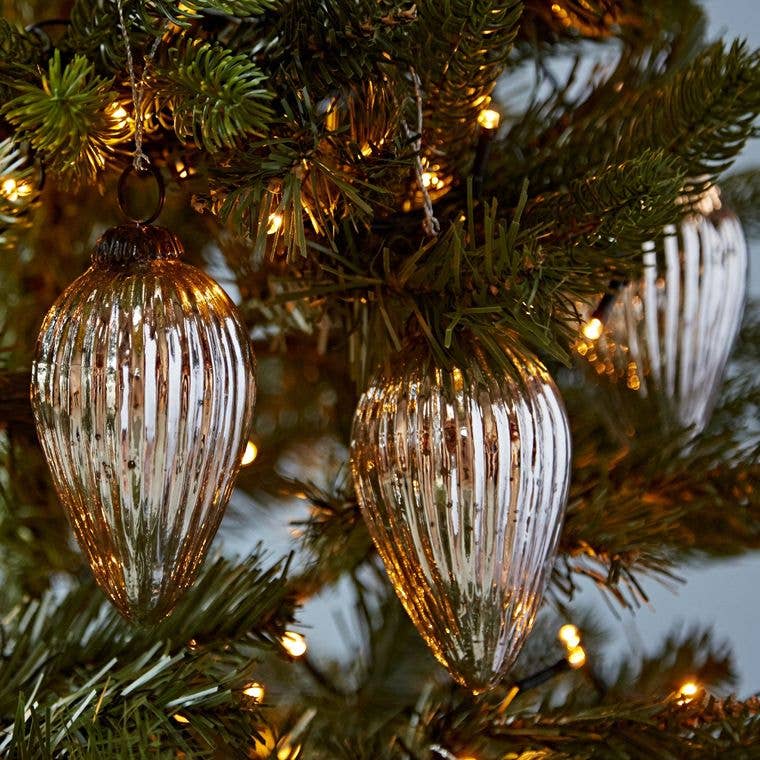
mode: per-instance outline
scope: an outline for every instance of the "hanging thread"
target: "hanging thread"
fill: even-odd
[[[435,216],[431,199],[423,178],[423,167],[421,158],[423,119],[423,102],[421,82],[419,77],[414,69],[409,69],[414,84],[417,113],[417,129],[416,134],[411,131],[405,120],[401,122],[407,137],[411,140],[415,153],[415,172],[418,184],[422,195],[425,218],[423,222],[423,227],[426,234],[432,237],[437,236],[440,230],[440,224]]]
[[[161,40],[160,33],[153,42],[148,53],[145,57],[142,75],[138,82],[135,70],[132,49],[123,7],[123,0],[115,0],[118,12],[120,26],[125,45],[128,72],[132,94],[135,123],[135,133],[134,137],[135,147],[133,155],[133,166],[136,172],[144,172],[148,170],[151,164],[149,156],[142,149],[143,142],[144,122],[142,107],[145,89],[145,76],[151,63],[155,56]]]

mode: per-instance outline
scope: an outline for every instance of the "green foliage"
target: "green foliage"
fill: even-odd
[[[220,46],[206,43],[187,43],[169,51],[168,63],[156,69],[153,75],[159,94],[157,98],[159,108],[168,107],[172,113],[174,130],[181,141],[191,140],[206,150],[214,152],[224,148],[234,148],[246,136],[265,135],[274,114],[268,104],[274,96],[262,85],[267,76],[245,54],[236,54]]]
[[[378,244],[383,246],[371,261],[355,240],[339,247],[347,253],[318,252],[316,264],[323,276],[305,290],[286,291],[276,296],[278,302],[325,296],[330,293],[364,291],[367,315],[356,365],[369,370],[412,335],[425,336],[439,364],[459,360],[467,350],[468,334],[476,334],[498,362],[504,356],[491,337],[495,328],[544,355],[566,362],[575,334],[572,327],[578,303],[605,289],[612,267],[628,276],[636,271],[638,246],[676,215],[675,201],[683,181],[672,160],[656,152],[645,152],[636,160],[610,167],[574,183],[567,192],[541,197],[529,208],[526,187],[511,220],[501,217],[496,201],[476,207],[471,197],[466,212],[452,220],[440,236],[409,250],[409,239],[404,231],[389,234]]]
[[[561,4],[548,4],[539,0],[526,0],[520,31],[520,37],[529,41],[532,46],[548,45],[570,38],[586,37],[592,39],[609,37],[627,9],[628,3],[617,0],[566,0]]]
[[[617,142],[617,152],[641,146],[661,146],[681,159],[684,169],[690,177],[715,176],[727,168],[754,131],[754,115],[760,107],[760,56],[742,43],[737,42],[727,49],[721,43],[711,46],[665,88],[640,98],[635,98],[625,110],[626,121]]]
[[[657,426],[648,426],[641,421],[654,419],[645,401],[626,391],[617,401],[626,405],[625,414],[613,404],[602,402],[602,387],[593,383],[574,390],[570,384],[563,389],[572,421],[575,456],[570,500],[560,547],[566,556],[554,576],[558,587],[571,596],[574,586],[573,573],[586,574],[624,606],[636,606],[648,598],[636,575],[651,574],[666,582],[674,579],[674,565],[689,556],[725,556],[760,546],[760,494],[754,484],[760,479],[760,438],[757,429],[740,428],[742,434],[737,436],[736,419],[752,419],[760,406],[760,386],[751,369],[760,350],[760,323],[756,307],[750,314],[739,341],[735,365],[740,372],[727,384],[708,430],[692,445],[678,435],[664,436]],[[624,420],[638,420],[636,435],[628,431]]]
[[[35,66],[41,60],[41,43],[39,38],[20,30],[3,18],[0,22],[0,95],[4,101],[11,97],[16,86],[21,82],[33,80],[35,71]]]
[[[370,82],[388,87],[392,91],[407,91],[407,77],[415,39],[417,13],[415,5],[404,0],[290,0],[267,33],[253,26],[247,45],[267,47],[266,61],[281,84],[283,92],[297,92],[305,87],[316,100],[333,97],[348,85]],[[276,41],[288,38],[288,45],[279,45]]]
[[[541,196],[525,215],[525,225],[545,225],[550,236],[571,241],[585,247],[598,247],[613,239],[620,254],[639,255],[642,243],[657,236],[664,225],[672,222],[678,215],[675,201],[685,179],[673,157],[661,150],[646,150],[640,155],[627,161],[601,168],[571,183],[567,190]]]
[[[212,757],[226,748],[233,753],[249,745],[263,723],[257,707],[241,693],[251,677],[255,659],[277,648],[273,638],[280,635],[292,612],[282,566],[261,571],[257,555],[237,565],[221,560],[207,566],[193,590],[183,599],[173,615],[152,630],[135,629],[122,619],[91,584],[84,583],[57,601],[52,593],[8,611],[3,620],[4,659],[0,663],[0,713],[4,730],[0,734],[0,748],[4,757],[98,757],[144,756],[145,751],[174,753],[178,747],[194,757]]]
[[[255,16],[280,9],[283,4],[283,0],[190,0],[182,6],[197,12],[212,11],[242,18]]]
[[[67,31],[65,42],[68,47],[86,56],[92,61],[96,61],[110,74],[118,68],[126,66],[126,56],[116,3],[99,0],[74,0],[70,13],[71,24]],[[146,29],[154,25],[146,13],[148,3],[143,3],[132,0],[124,0],[124,11],[130,34],[136,46],[143,47],[147,39]],[[138,62],[141,57],[137,56]]]
[[[446,142],[444,154],[453,159],[469,148],[469,144],[477,129],[477,114],[487,103],[495,82],[505,65],[517,32],[522,10],[522,1],[501,2],[461,0],[425,0],[417,4],[419,20],[424,36],[419,47],[415,66],[422,81],[426,97],[426,125],[434,130],[429,139],[435,144]]]
[[[277,10],[282,4],[281,0],[189,0],[179,3],[174,0],[123,0],[124,13],[138,70],[142,69],[143,56],[155,38],[180,30],[190,30],[205,18],[204,14],[213,13],[241,17],[251,17]],[[116,3],[103,0],[75,0],[70,13],[71,25],[62,43],[66,49],[85,54],[109,73],[126,68],[126,53]]]
[[[649,697],[677,692],[683,683],[690,681],[700,684],[709,684],[711,692],[727,692],[736,682],[735,666],[727,642],[715,642],[711,629],[694,626],[687,629],[677,625],[660,643],[656,650],[643,654],[639,661],[623,659],[616,672],[605,683],[603,701],[609,705],[626,700],[631,693]]]
[[[64,65],[57,50],[49,65],[48,74],[42,76],[41,84],[22,84],[17,87],[18,95],[2,106],[2,113],[17,130],[17,139],[25,139],[42,154],[47,165],[65,179],[91,181],[114,154],[114,146],[125,137],[124,127],[107,114],[116,97],[109,81],[95,74],[93,65],[84,57],[78,55]]]
[[[353,488],[353,482],[338,483],[330,490],[319,489],[312,485],[297,482],[290,484],[291,488],[298,489],[308,500],[311,506],[311,514],[309,519],[295,524],[304,531],[302,542],[310,557],[311,564],[298,583],[301,588],[318,588],[337,581],[347,572],[354,573],[373,555],[374,549],[361,517]]]
[[[0,471],[7,477],[0,477],[0,547],[4,558],[1,569],[0,604],[7,610],[29,596],[39,596],[50,586],[50,573],[73,576],[83,571],[82,559],[67,542],[58,540],[68,532],[68,525],[58,504],[46,484],[47,468],[39,453],[28,451],[33,437],[31,429],[25,435],[22,428],[11,432],[0,431]],[[0,381],[0,389],[5,400],[15,398],[18,409],[21,399],[28,399],[29,375],[24,373],[20,383],[21,394]],[[22,415],[5,414],[6,420],[21,427]]]
[[[38,190],[39,169],[35,167],[29,156],[24,153],[13,139],[0,140],[0,178],[2,183],[10,183],[10,191],[4,189],[0,194],[0,250],[11,247],[17,243],[18,236],[29,223],[28,211],[37,198]]]
[[[686,176],[701,183],[725,170],[755,131],[753,123],[760,104],[760,57],[737,41],[728,48],[717,42],[671,76],[642,81],[640,89],[629,86],[628,70],[617,71],[570,111],[558,110],[555,121],[538,137],[530,136],[533,146],[526,162],[510,169],[528,170],[533,189],[560,189],[594,167],[632,158],[648,148],[661,150],[677,159],[679,170]],[[520,134],[515,129],[505,136],[505,154],[512,157],[519,149],[514,141]]]
[[[561,711],[501,717],[495,709],[485,710],[479,715],[455,705],[448,709],[433,710],[423,715],[422,720],[438,729],[440,739],[437,744],[451,750],[452,754],[489,752],[493,755],[527,759],[539,757],[543,760],[568,760],[572,758],[592,758],[602,760],[621,757],[633,760],[700,758],[730,756],[751,760],[760,737],[760,702],[755,698],[743,703],[730,699],[724,701],[704,696],[687,704],[681,704],[675,699],[628,701],[611,706],[593,707],[572,712]]]

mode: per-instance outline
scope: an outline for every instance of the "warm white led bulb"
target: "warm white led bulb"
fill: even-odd
[[[243,690],[244,695],[251,698],[254,702],[259,703],[263,702],[265,695],[265,689],[263,685],[257,682],[252,682],[246,686]]]
[[[601,320],[596,317],[593,317],[585,323],[582,330],[584,337],[590,340],[596,340],[601,337],[603,330],[603,324]]]
[[[252,464],[257,457],[258,453],[258,448],[253,441],[248,441],[241,463],[242,466],[246,466]]]
[[[483,109],[478,116],[478,124],[483,128],[487,130],[493,130],[499,127],[500,119],[500,115],[497,111],[489,109]]]
[[[559,629],[558,636],[559,640],[563,642],[568,651],[580,646],[580,634],[578,628],[572,624],[565,624]]]
[[[307,651],[307,646],[305,637],[299,633],[291,631],[286,631],[280,639],[280,642],[289,655],[295,658],[302,656]]]
[[[567,660],[570,666],[574,669],[580,669],[586,662],[586,654],[584,649],[580,646],[576,646],[568,652]]]

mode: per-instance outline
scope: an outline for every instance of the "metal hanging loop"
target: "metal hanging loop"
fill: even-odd
[[[53,48],[53,42],[50,36],[46,30],[51,27],[70,27],[72,22],[68,19],[62,18],[53,18],[36,22],[25,27],[25,31],[36,36],[41,42],[43,53],[50,53]]]
[[[149,225],[157,219],[163,208],[165,200],[165,184],[160,170],[151,162],[146,169],[136,169],[134,164],[130,163],[124,170],[119,179],[117,189],[119,206],[125,216],[139,225]],[[155,209],[152,214],[143,218],[133,216],[128,209],[128,203],[126,189],[128,179],[132,173],[142,180],[152,175],[155,180],[158,191],[158,196]]]

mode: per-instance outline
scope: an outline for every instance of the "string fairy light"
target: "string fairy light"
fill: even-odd
[[[485,169],[488,161],[493,141],[500,123],[500,114],[493,109],[485,108],[479,112],[477,122],[480,128],[472,170],[473,182],[473,194],[476,199],[482,198],[483,190]]]
[[[565,624],[558,630],[558,638],[565,646],[569,651],[579,646],[581,641],[579,629],[574,624]]]
[[[566,660],[572,669],[578,669],[584,666],[586,662],[586,653],[582,646],[579,645],[572,648],[568,653]]]
[[[266,231],[267,235],[272,235],[277,233],[281,229],[283,222],[283,215],[278,212],[271,212],[268,217],[268,223]]]
[[[251,682],[243,689],[242,693],[256,703],[259,704],[263,702],[265,695],[265,688],[261,683],[255,682]]]
[[[241,466],[248,466],[254,462],[258,455],[258,448],[253,441],[248,441],[246,448],[241,461]]]
[[[196,170],[192,165],[181,158],[177,158],[174,164],[174,169],[178,178],[184,180],[196,174]]]
[[[581,329],[582,335],[588,340],[593,342],[599,339],[604,331],[604,326],[620,289],[627,283],[613,278],[609,283],[607,290],[601,298],[597,306],[583,325]]]
[[[528,677],[515,682],[497,707],[497,712],[502,715],[511,703],[519,693],[535,688],[555,677],[571,670],[577,670],[585,666],[587,659],[586,651],[581,645],[581,634],[577,626],[568,623],[561,626],[558,631],[558,638],[565,648],[566,655],[552,665]]]
[[[296,658],[303,656],[307,650],[307,645],[305,637],[299,633],[291,631],[286,631],[280,638],[280,642],[283,647],[290,656]]]
[[[696,681],[689,679],[684,682],[680,687],[678,691],[678,704],[680,705],[687,704],[693,700],[699,693],[702,690],[700,685]]]
[[[2,182],[2,191],[5,196],[11,200],[15,200],[18,196],[16,179],[12,178],[8,178]]]
[[[491,109],[483,109],[478,115],[478,124],[485,130],[495,130],[499,127],[500,121],[500,113]]]
[[[120,102],[116,101],[108,108],[108,115],[114,122],[118,129],[127,129],[130,125],[130,121],[128,112]]]
[[[13,203],[21,198],[27,197],[33,193],[33,186],[28,182],[24,180],[18,181],[13,177],[9,177],[2,181],[2,185],[0,185],[0,189],[5,197]]]
[[[597,317],[592,317],[583,325],[582,332],[585,338],[592,341],[598,340],[601,336],[603,331],[603,322]]]

